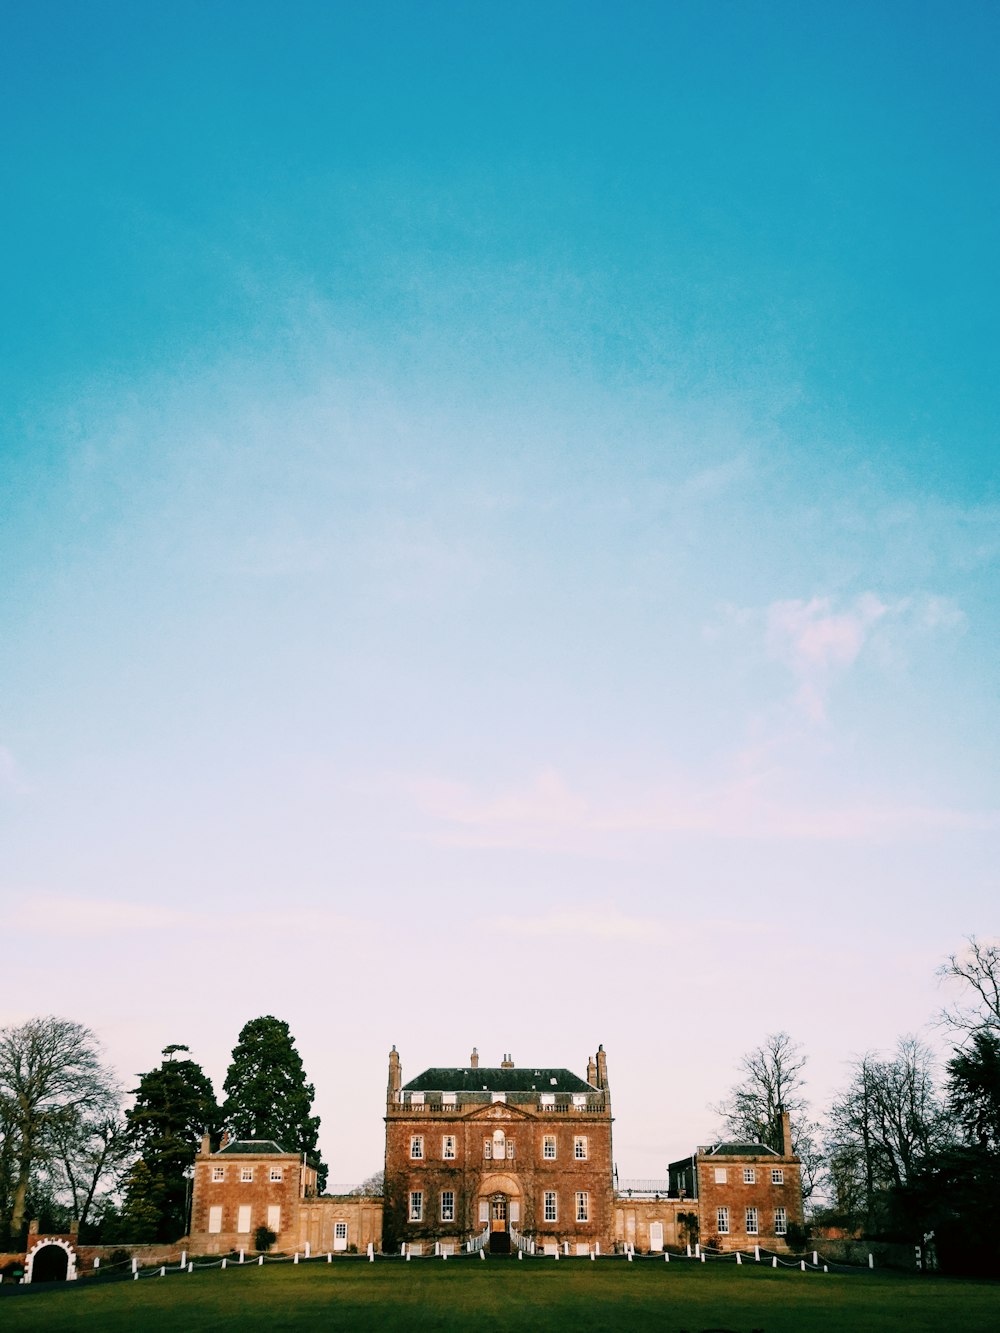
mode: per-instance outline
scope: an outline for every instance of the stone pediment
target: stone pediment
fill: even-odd
[[[465,1117],[468,1121],[503,1122],[532,1120],[536,1118],[530,1113],[516,1106],[504,1103],[492,1103],[475,1110]]]

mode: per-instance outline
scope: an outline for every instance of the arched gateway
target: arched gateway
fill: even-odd
[[[26,1257],[25,1275],[24,1279],[25,1283],[77,1280],[76,1254],[71,1244],[60,1238],[40,1238],[29,1250]]]

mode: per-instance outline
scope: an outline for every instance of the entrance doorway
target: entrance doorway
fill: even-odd
[[[509,1253],[511,1248],[508,1221],[508,1199],[504,1196],[493,1196],[490,1207],[490,1236],[489,1247],[491,1253]]]
[[[33,1258],[31,1279],[33,1283],[42,1282],[66,1281],[68,1272],[68,1251],[60,1245],[49,1244],[40,1246]]]

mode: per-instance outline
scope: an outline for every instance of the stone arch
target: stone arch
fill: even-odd
[[[42,1237],[27,1251],[24,1282],[29,1284],[33,1281],[71,1281],[77,1278],[77,1258],[75,1250],[70,1243],[60,1238],[50,1237]]]

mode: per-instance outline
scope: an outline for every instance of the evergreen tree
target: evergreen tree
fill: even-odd
[[[306,1082],[304,1068],[287,1023],[272,1016],[262,1016],[247,1023],[240,1033],[224,1083],[226,1098],[223,1109],[226,1127],[234,1137],[244,1139],[273,1139],[287,1151],[304,1153],[310,1165],[317,1169],[319,1191],[326,1186],[327,1169],[317,1151],[320,1118],[311,1114],[315,1088]]]
[[[151,1206],[160,1209],[154,1240],[172,1240],[183,1234],[187,1227],[188,1175],[204,1132],[216,1135],[221,1128],[221,1115],[210,1080],[199,1065],[190,1059],[174,1059],[176,1053],[189,1051],[187,1046],[171,1045],[163,1051],[164,1059],[159,1067],[141,1075],[134,1107],[126,1112],[129,1141],[138,1152],[142,1165],[150,1181],[139,1171],[142,1180],[134,1185],[142,1199],[142,1215],[145,1227]]]

